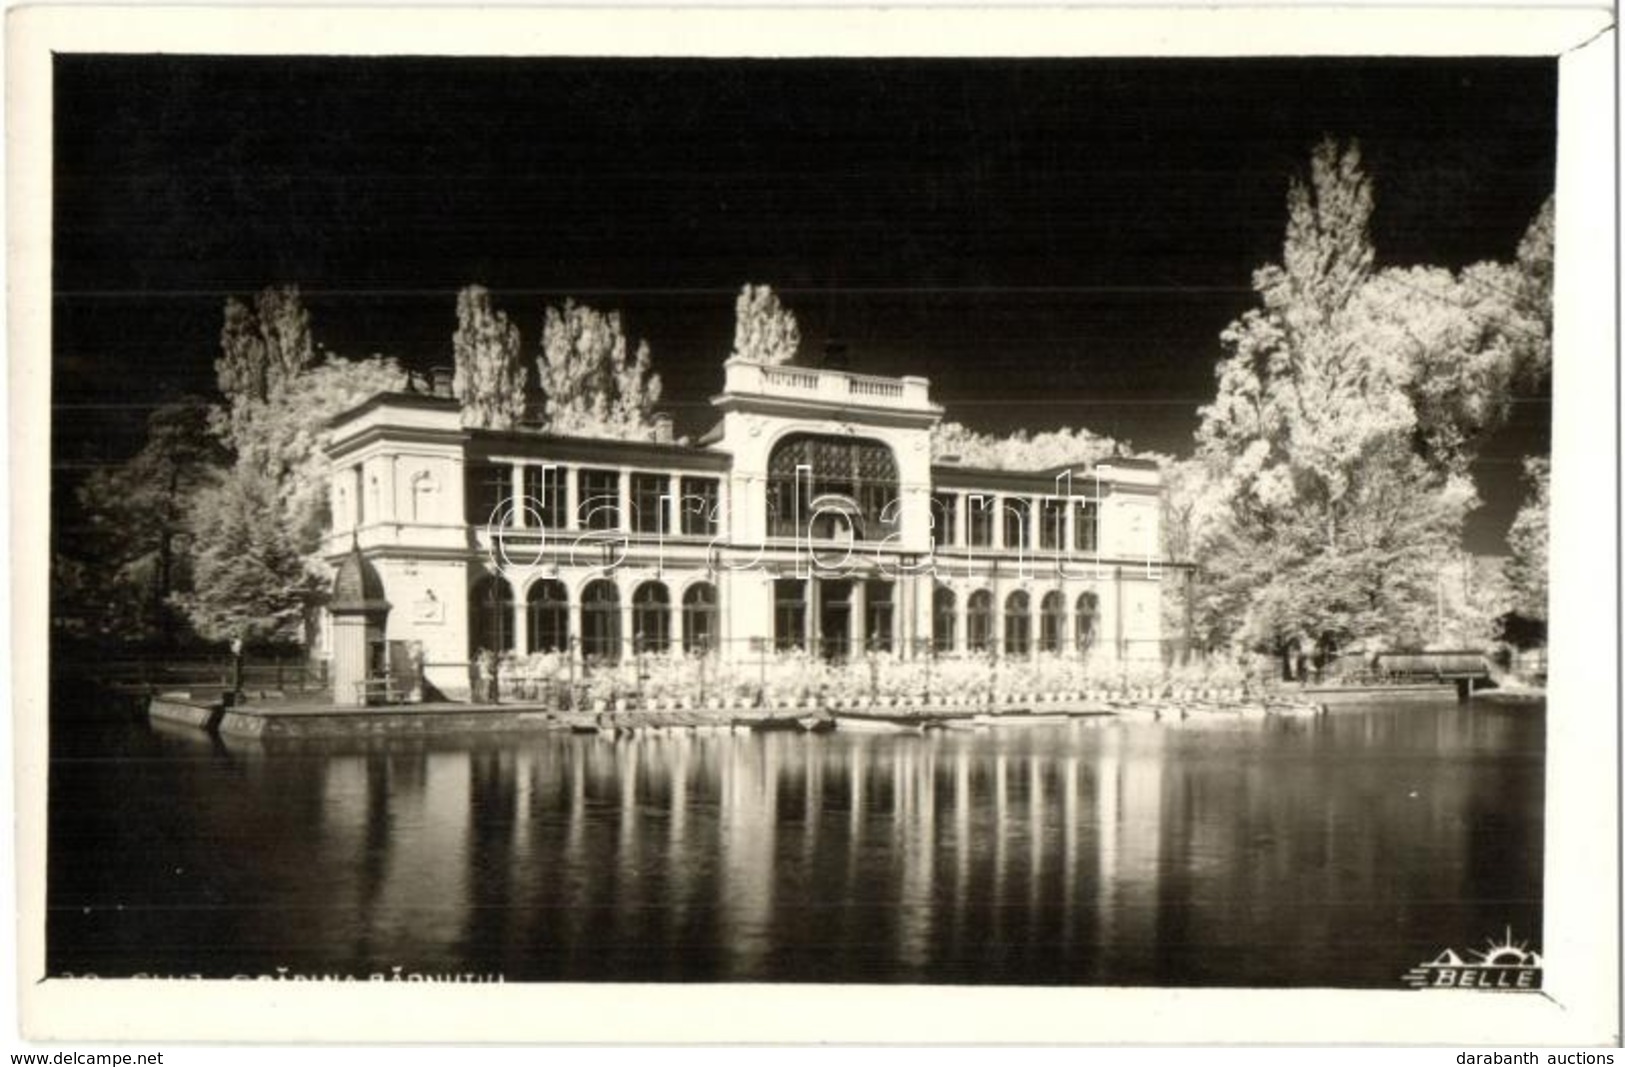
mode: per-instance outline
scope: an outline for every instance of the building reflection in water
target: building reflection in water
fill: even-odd
[[[269,798],[252,811],[260,839],[278,833],[280,864],[263,889],[299,905],[238,916],[238,923],[302,922],[300,929],[250,929],[234,936],[263,943],[289,937],[334,969],[358,973],[396,964],[533,979],[906,981],[1113,984],[1290,984],[1310,972],[1319,984],[1386,984],[1394,963],[1436,941],[1468,947],[1508,927],[1536,937],[1540,918],[1541,731],[1526,720],[1442,709],[1212,728],[1108,725],[917,736],[679,735],[616,740],[561,734],[353,746],[344,751],[257,754],[219,780]],[[1379,959],[1326,964],[1352,938]],[[252,870],[252,854],[221,859]],[[309,873],[295,887],[283,868]],[[200,777],[187,796],[213,788]]]

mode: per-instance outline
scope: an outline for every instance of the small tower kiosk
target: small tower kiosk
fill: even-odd
[[[337,705],[360,705],[368,702],[367,679],[383,677],[388,669],[385,627],[390,606],[384,595],[383,582],[377,571],[363,555],[357,542],[352,538],[352,549],[340,565],[335,576],[329,610],[333,620],[333,700]]]

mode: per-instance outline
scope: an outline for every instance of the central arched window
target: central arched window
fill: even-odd
[[[768,498],[769,532],[771,536],[818,536],[827,530],[831,536],[845,534],[839,527],[850,524],[853,538],[878,542],[895,531],[899,480],[898,469],[891,449],[877,440],[809,434],[790,434],[775,445],[768,461]],[[822,524],[814,523],[815,502],[827,497],[836,497],[846,521]]]
[[[1045,653],[1058,653],[1062,650],[1065,610],[1065,602],[1062,593],[1058,591],[1051,591],[1045,595],[1041,603],[1039,649]]]
[[[1012,657],[1025,657],[1030,651],[1031,627],[1030,598],[1026,592],[1017,589],[1009,595],[1005,603],[1005,652]]]
[[[569,607],[567,589],[561,581],[540,580],[531,586],[528,596],[529,623],[528,632],[529,652],[565,651],[569,646]]]
[[[633,595],[633,625],[634,647],[642,652],[663,653],[670,649],[670,597],[666,586],[662,582],[648,581],[638,586]]]
[[[598,579],[587,585],[582,596],[582,652],[584,657],[613,662],[619,660],[621,647],[620,604],[618,591],[612,580]]]
[[[993,604],[991,593],[986,590],[979,590],[971,594],[967,602],[967,647],[973,651],[987,651],[991,646],[993,636],[992,631]]]
[[[715,586],[707,582],[698,582],[688,588],[683,595],[683,646],[686,653],[709,653],[717,650],[717,594]]]

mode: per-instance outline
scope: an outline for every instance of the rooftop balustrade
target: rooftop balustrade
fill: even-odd
[[[917,411],[933,410],[929,395],[929,381],[923,377],[909,376],[897,378],[858,374],[839,370],[781,365],[773,366],[735,359],[726,362],[725,395],[770,397],[791,400],[806,400],[845,405],[858,405]]]

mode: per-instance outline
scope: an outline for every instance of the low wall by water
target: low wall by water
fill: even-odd
[[[219,699],[194,698],[189,694],[168,693],[153,696],[148,705],[147,713],[150,719],[207,730],[217,729],[224,709]]]
[[[1447,683],[1355,686],[1345,687],[1309,687],[1282,690],[1304,700],[1332,705],[1370,704],[1417,700],[1422,701],[1457,700],[1457,686]]]
[[[241,738],[335,738],[430,735],[579,729],[590,723],[626,728],[706,722],[733,725],[760,725],[756,719],[877,714],[927,719],[964,717],[974,712],[1035,712],[1062,717],[1084,713],[1132,716],[1164,704],[1174,717],[1185,717],[1181,702],[1167,702],[1148,693],[1135,700],[1100,703],[1089,701],[1024,702],[997,706],[978,703],[909,708],[811,708],[667,710],[561,713],[540,704],[488,705],[451,704],[359,707],[253,705],[223,708],[219,701],[189,694],[166,694],[153,698],[148,711],[152,719]],[[1455,685],[1435,684],[1290,688],[1265,699],[1304,705],[1353,705],[1414,701],[1453,701],[1458,698]],[[1263,715],[1265,706],[1256,700],[1247,706]]]
[[[559,729],[540,708],[426,708],[418,706],[408,710],[368,708],[331,711],[268,712],[254,709],[227,709],[221,719],[218,732],[229,736],[265,738],[331,738],[381,736],[402,736]]]

